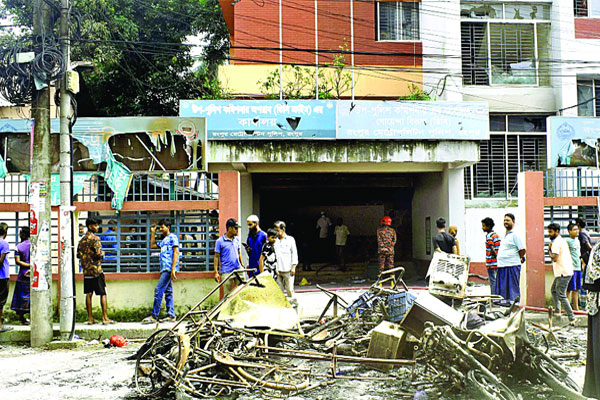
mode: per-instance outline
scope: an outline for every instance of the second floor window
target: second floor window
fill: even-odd
[[[419,40],[419,2],[405,1],[387,1],[383,2],[377,2],[377,13],[378,17],[377,24],[377,40],[384,41]]]
[[[600,0],[574,0],[574,13],[575,17],[600,17]]]
[[[462,3],[461,44],[463,80],[464,85],[531,85],[550,86],[550,23],[546,22],[549,17],[549,6],[528,5],[527,8],[497,4],[492,7],[473,6],[469,3]],[[484,19],[488,21],[472,21]]]

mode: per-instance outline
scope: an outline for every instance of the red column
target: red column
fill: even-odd
[[[545,274],[544,251],[544,217],[543,172],[524,172],[525,208],[525,229],[526,233],[525,244],[527,250],[526,275],[527,305],[532,306],[541,307],[545,307]]]
[[[238,171],[221,171],[218,175],[219,185],[219,234],[222,235],[226,232],[226,221],[230,218],[235,218],[239,223],[240,205],[240,176]]]

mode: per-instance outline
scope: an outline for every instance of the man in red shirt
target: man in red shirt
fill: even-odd
[[[393,268],[394,264],[394,250],[396,242],[396,231],[391,226],[392,219],[388,216],[384,216],[381,220],[381,226],[377,231],[378,252],[379,268],[380,273],[387,269]]]
[[[495,224],[492,218],[487,217],[482,220],[482,229],[486,234],[486,240],[485,244],[486,252],[486,264],[491,292],[492,296],[498,294],[497,285],[497,255],[500,244],[500,239],[498,234],[492,230]]]

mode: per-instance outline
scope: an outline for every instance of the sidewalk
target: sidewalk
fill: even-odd
[[[157,328],[157,324],[144,325],[139,322],[120,322],[110,325],[103,325],[98,323],[93,325],[87,325],[83,323],[77,323],[75,327],[75,334],[82,339],[87,341],[95,339],[104,339],[116,334],[120,335],[128,339],[144,339],[150,336]],[[0,333],[0,344],[5,343],[18,344],[26,344],[30,342],[30,326],[4,324],[7,327],[14,328],[11,331]],[[54,322],[53,327],[55,339],[60,337],[60,325]],[[172,327],[175,323],[159,323],[158,329],[168,328]]]

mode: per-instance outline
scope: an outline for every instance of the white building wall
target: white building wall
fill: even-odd
[[[440,57],[423,57],[423,70],[427,71],[434,70],[435,73],[423,73],[423,91],[428,92],[432,91],[432,98],[449,101],[463,101],[462,92],[461,61],[460,57],[461,53],[460,34],[460,1],[449,2],[442,0],[421,0],[421,38],[424,54],[433,54],[440,55]],[[446,88],[442,91],[445,82]]]

